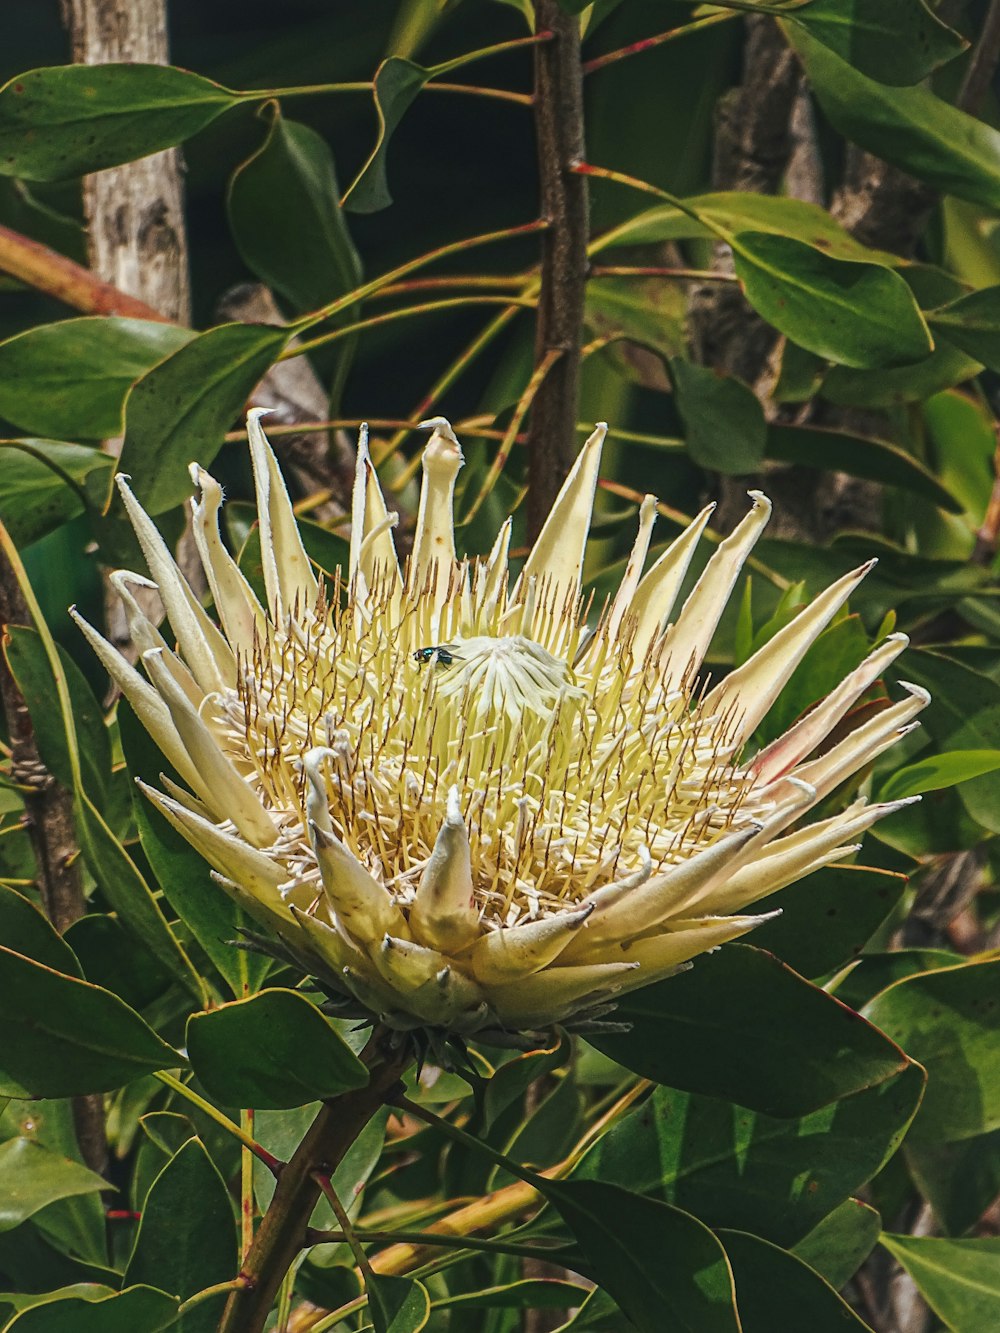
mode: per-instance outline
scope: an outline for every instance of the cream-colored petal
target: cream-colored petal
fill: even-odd
[[[623,576],[608,613],[605,634],[612,642],[617,638],[622,619],[631,606],[634,595],[641,579],[657,513],[657,501],[654,495],[648,493],[640,504],[638,530]]]
[[[223,499],[222,487],[211,475],[196,463],[192,463],[189,470],[193,482],[199,491],[199,498],[191,499],[192,529],[197,549],[212,593],[214,604],[229,643],[237,653],[246,657],[252,652],[255,636],[264,629],[265,613],[244,575],[222,541],[219,525],[219,517]]]
[[[449,423],[441,417],[420,423],[422,428],[434,428],[422,457],[423,475],[409,571],[410,590],[427,590],[430,635],[436,634],[441,610],[451,581],[455,559],[453,503],[456,478],[464,462],[461,447]]]
[[[787,731],[754,757],[749,766],[761,784],[770,783],[806,758],[840,721],[854,704],[909,644],[906,634],[892,634],[878,647],[828,695]]]
[[[751,491],[752,509],[731,534],[720,544],[685,602],[676,622],[666,631],[661,651],[661,659],[669,662],[669,679],[675,681],[690,678],[700,668],[722,614],[728,602],[747,557],[761,535],[770,517],[772,504],[760,491]]]
[[[479,627],[483,632],[493,632],[493,622],[508,579],[508,555],[513,520],[508,517],[501,526],[489,555],[484,564],[477,567],[474,607]]]
[[[533,577],[539,589],[544,589],[549,603],[560,604],[567,595],[575,597],[580,587],[586,545],[591,522],[602,451],[608,428],[606,423],[600,422],[585,443],[560,490],[526,561],[511,601],[518,601]]]
[[[629,974],[640,969],[636,961],[620,962],[616,961],[574,966],[553,966],[509,984],[487,987],[487,999],[505,1027],[547,1025],[583,1001],[592,998],[595,1005],[603,998],[618,992]]]
[[[247,844],[242,838],[205,819],[137,779],[137,785],[143,793],[212,866],[223,875],[239,884],[256,898],[261,899],[269,909],[284,917],[289,915],[278,888],[288,880],[288,871],[280,862]]]
[[[573,910],[566,909],[546,917],[524,922],[513,927],[496,929],[480,937],[469,954],[469,963],[476,978],[486,986],[508,983],[533,974],[552,963],[563,951],[594,910],[592,903]]]
[[[569,943],[562,956],[565,962],[589,960],[604,953],[610,944],[629,938],[657,925],[667,917],[688,910],[724,875],[728,874],[735,859],[761,831],[760,823],[752,822],[745,827],[726,833],[701,852],[625,891],[618,885],[595,891],[584,901],[596,908],[585,930]]]
[[[425,944],[452,954],[468,946],[479,935],[479,914],[475,904],[469,838],[460,810],[458,789],[453,786],[448,792],[446,816],[438,833],[432,853],[424,870],[409,915],[409,924],[416,938]]]
[[[908,693],[908,697],[877,713],[818,758],[799,765],[789,774],[770,785],[781,799],[785,794],[783,787],[793,777],[812,786],[816,792],[816,799],[820,799],[846,778],[868,763],[895,741],[916,716],[930,701],[930,695],[922,687],[899,682]]]
[[[323,888],[332,911],[350,934],[364,944],[380,941],[387,932],[406,936],[408,932],[402,915],[386,888],[378,883],[335,835],[311,823],[310,835],[321,873]]]
[[[233,651],[198,601],[176,563],[154,523],[136,499],[123,476],[118,473],[116,480],[123,501],[182,654],[204,693],[216,692],[236,682],[236,665]]]
[[[100,635],[75,609],[71,607],[70,614],[113,681],[134,710],[138,719],[169,763],[186,783],[201,795],[205,795],[205,785],[174,726],[169,710],[157,691],[126,661],[114,646]]]
[[[690,959],[746,934],[755,927],[777,916],[780,911],[765,914],[715,917],[711,916],[672,920],[667,928],[650,937],[629,942],[617,947],[614,954],[640,964],[641,984],[648,984]],[[734,1003],[739,1003],[738,997],[734,997]]]
[[[112,573],[109,580],[124,605],[130,638],[140,656],[152,651],[160,652],[162,660],[178,686],[195,709],[199,708],[205,697],[205,693],[187,666],[170,648],[157,628],[148,618],[128,586],[132,584],[156,590],[156,583],[123,569]]]
[[[246,418],[256,493],[264,580],[269,608],[279,619],[297,607],[300,616],[305,616],[316,604],[318,586],[303,546],[291,501],[275,456],[259,420],[269,409],[252,408]]]
[[[699,907],[707,913],[723,914],[743,908],[783,888],[835,859],[839,859],[860,845],[856,840],[878,820],[896,812],[920,798],[908,798],[899,801],[857,806],[842,814],[806,827],[793,834],[770,843],[764,852],[738,870],[699,902]]]
[[[212,810],[222,818],[229,818],[245,838],[256,847],[271,846],[277,837],[278,830],[256,793],[224,753],[212,732],[175,681],[158,649],[143,655],[143,661],[154,687],[167,705],[173,724],[202,780],[202,794]]]
[[[846,575],[824,590],[743,664],[734,670],[707,695],[703,705],[707,713],[724,713],[732,707],[736,711],[736,730],[731,739],[739,745],[753,733],[773,704],[808,650],[877,562],[872,560]]]
[[[714,503],[705,508],[669,546],[640,581],[631,599],[623,629],[630,637],[630,644],[633,661],[642,663],[650,646],[662,631],[670,615],[699,540],[716,506]]]

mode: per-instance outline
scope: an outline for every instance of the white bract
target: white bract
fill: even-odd
[[[698,682],[703,659],[748,555],[767,523],[771,504],[754,491],[750,513],[716,549],[676,615],[679,590],[711,511],[707,509],[645,570],[657,504],[647,496],[620,588],[601,610],[580,585],[605,427],[588,439],[518,577],[509,572],[509,519],[485,560],[456,557],[451,501],[463,453],[447,421],[432,421],[411,557],[400,570],[387,508],[363,438],[354,488],[349,568],[326,588],[307,559],[277,463],[254,410],[248,424],[257,498],[266,601],[261,603],[219,537],[221,487],[194,465],[193,529],[221,627],[207,615],[123,478],[120,489],[169,620],[174,648],[144,614],[130,589],[150,580],[124,571],[115,575],[146,677],[78,616],[83,632],[180,779],[144,792],[216,871],[221,885],[332,993],[395,1028],[434,1028],[457,1034],[514,1032],[598,1019],[619,994],[671,975],[696,955],[739,937],[766,918],[745,909],[774,891],[854,852],[865,829],[901,805],[858,802],[831,818],[804,825],[809,808],[903,736],[928,698],[920,688],[827,739],[907,644],[894,633],[779,739],[754,754],[749,741],[806,652],[871,567],[866,565],[833,583],[743,664],[710,689]]]

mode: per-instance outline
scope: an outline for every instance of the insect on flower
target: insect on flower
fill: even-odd
[[[903,634],[890,634],[782,735],[759,749],[752,739],[794,671],[875,562],[850,571],[818,595],[743,663],[710,687],[702,675],[705,652],[772,507],[759,491],[736,529],[717,545],[685,599],[680,592],[712,507],[647,562],[658,505],[647,495],[620,585],[601,610],[583,588],[582,570],[606,426],[586,442],[521,570],[509,565],[510,519],[485,559],[461,558],[455,548],[451,503],[463,452],[446,420],[431,421],[412,555],[399,567],[388,513],[363,434],[358,453],[349,559],[327,592],[306,555],[281,474],[255,409],[247,420],[257,499],[265,597],[260,600],[219,536],[221,487],[195,464],[191,522],[219,622],[209,617],[123,477],[117,480],[153,579],[120,570],[114,576],[146,677],[78,616],[85,635],[176,773],[143,792],[214,868],[220,885],[267,932],[275,950],[314,976],[347,1013],[367,1015],[399,1030],[512,1037],[553,1025],[601,1023],[619,995],[688,967],[695,956],[739,937],[768,917],[746,910],[763,897],[857,851],[864,830],[903,804],[856,801],[810,824],[809,811],[909,731],[929,696],[906,684],[901,700],[851,714],[907,644]],[[132,589],[156,585],[171,626],[169,639],[147,618]],[[412,660],[448,668],[413,673]]]

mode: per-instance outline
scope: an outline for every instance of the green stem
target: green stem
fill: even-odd
[[[301,317],[288,326],[290,331],[299,334],[335,315],[420,268],[447,257],[487,244],[532,234],[546,229],[549,224],[542,218],[532,222],[460,239],[425,253],[343,295],[332,302]]]
[[[262,1333],[284,1277],[308,1241],[309,1222],[321,1192],[316,1173],[327,1176],[334,1171],[369,1120],[397,1092],[399,1079],[410,1060],[395,1054],[384,1059],[380,1051],[383,1034],[374,1034],[362,1058],[371,1066],[370,1084],[324,1103],[298,1148],[279,1174],[276,1189],[239,1274],[245,1285],[232,1292],[217,1333]]]
[[[278,360],[290,359],[362,330],[388,323],[402,318],[456,308],[495,305],[507,306],[512,304],[532,308],[538,303],[530,298],[507,295],[483,295],[454,297],[399,309],[343,326],[302,343],[296,343],[280,354]]]
[[[243,1128],[173,1075],[164,1071],[154,1072],[154,1077],[193,1105],[223,1128],[263,1162],[274,1175],[279,1175],[285,1164],[262,1146]]]
[[[242,1289],[246,1285],[241,1278],[237,1278],[212,1285],[198,1292],[180,1304],[177,1312],[178,1316],[184,1315],[204,1302],[209,1300],[218,1295]]]
[[[369,1230],[357,1230],[352,1232],[358,1242],[371,1243],[382,1241],[417,1244],[462,1250],[466,1249],[508,1256],[547,1260],[552,1258],[554,1248],[524,1245],[479,1237],[449,1235],[442,1233],[415,1231]],[[340,1242],[350,1241],[345,1232],[316,1230],[310,1232],[310,1240],[315,1243]]]
[[[582,67],[583,75],[588,75],[611,64],[634,55],[640,54],[664,44],[711,26],[737,18],[736,12],[726,12],[709,15],[687,24],[635,42],[585,62]]]

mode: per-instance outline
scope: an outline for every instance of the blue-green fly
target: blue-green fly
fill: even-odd
[[[420,665],[424,665],[436,657],[438,666],[451,666],[455,660],[453,653],[446,648],[439,646],[430,646],[418,649],[413,654],[413,659]]]

